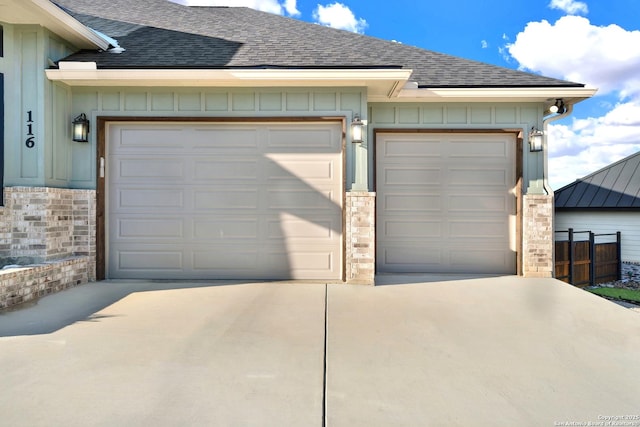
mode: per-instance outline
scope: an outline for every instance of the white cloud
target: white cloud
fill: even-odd
[[[297,8],[297,0],[285,0],[284,3],[284,7],[288,14],[292,16],[296,16],[300,15],[300,11]]]
[[[558,9],[567,13],[571,15],[580,14],[588,14],[588,7],[586,3],[580,1],[570,0],[551,0],[549,7],[553,9]]]
[[[549,163],[550,182],[553,188],[558,188],[602,168],[623,158],[640,151],[640,100],[616,104],[614,108],[602,117],[582,119],[574,119],[570,125],[550,125],[548,129]]]
[[[481,45],[482,49],[487,49],[489,45],[487,41],[485,40],[481,40]]]
[[[297,16],[301,13],[297,9],[297,0],[284,0],[282,3],[278,0],[169,0],[177,3],[189,6],[218,6],[241,7],[247,7],[258,10],[276,14],[283,15],[286,13],[291,16]]]
[[[356,18],[353,12],[348,7],[341,3],[336,2],[325,6],[319,5],[313,14],[314,19],[320,24],[334,28],[346,30],[362,34],[367,26],[367,21],[361,18]]]
[[[602,168],[640,150],[640,72],[640,30],[629,31],[617,25],[600,26],[592,25],[587,18],[576,16],[564,16],[552,24],[544,20],[529,23],[505,49],[520,64],[520,68],[550,76],[580,82],[599,89],[597,96],[610,95],[605,99],[596,100],[599,106],[610,110],[600,117],[592,117],[581,119],[574,118],[570,124],[553,124],[548,127],[549,164],[550,184],[556,189]],[[568,6],[574,2],[554,2]]]
[[[520,63],[521,68],[538,72],[547,75],[584,83],[599,88],[599,94],[618,92],[624,97],[640,94],[640,31],[628,31],[616,25],[602,26],[594,26],[585,17],[571,16],[561,17],[554,25],[546,21],[529,23],[517,36],[515,42],[507,45],[508,53]]]

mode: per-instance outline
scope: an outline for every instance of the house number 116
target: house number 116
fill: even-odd
[[[26,139],[25,144],[27,148],[33,148],[35,145],[35,137],[33,133],[33,122],[32,111],[27,111],[27,134],[28,138]]]

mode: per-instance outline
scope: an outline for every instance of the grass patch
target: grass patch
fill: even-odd
[[[640,303],[640,291],[620,288],[607,288],[603,288],[589,289],[588,291],[600,296],[634,302]]]

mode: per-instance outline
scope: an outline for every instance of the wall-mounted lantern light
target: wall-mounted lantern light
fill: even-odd
[[[88,136],[90,128],[90,123],[83,112],[75,118],[72,123],[72,138],[74,142],[88,142]]]
[[[563,99],[556,99],[555,103],[549,109],[550,113],[564,114],[566,111],[566,107],[563,101]]]
[[[353,119],[351,126],[351,139],[352,143],[362,143],[363,141],[364,128],[364,124],[359,117],[360,116],[356,114]]]
[[[532,152],[539,152],[543,150],[544,132],[536,129],[535,127],[532,127],[528,137],[530,150]]]

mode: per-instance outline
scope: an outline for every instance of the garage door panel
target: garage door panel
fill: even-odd
[[[487,160],[508,160],[509,147],[508,144],[512,143],[507,139],[501,141],[483,140],[480,144],[476,138],[475,138],[468,140],[452,140],[450,144],[449,155],[452,158],[471,158],[475,161],[481,162]]]
[[[332,151],[337,153],[341,151],[341,139],[336,136],[336,129],[328,129],[325,127],[316,128],[310,127],[298,127],[294,126],[271,129],[267,129],[266,145],[268,149],[273,149],[290,151],[297,146],[304,145],[304,150],[312,153]]]
[[[312,221],[291,217],[267,220],[268,239],[285,239],[292,242],[296,240],[300,240],[310,242],[318,241],[319,244],[339,238],[340,234],[339,231],[341,227],[336,222],[332,215],[325,218],[317,217]]]
[[[241,271],[243,270],[250,271],[259,265],[259,253],[255,250],[251,251],[244,248],[227,247],[213,248],[208,247],[198,250],[194,250],[192,255],[193,263],[193,270],[208,271]]]
[[[476,194],[464,194],[466,195],[450,196],[447,199],[449,212],[454,213],[460,213],[465,212],[471,214],[488,214],[492,213],[497,214],[504,215],[507,208],[508,201],[505,196],[498,195]]]
[[[114,198],[117,202],[116,209],[125,209],[138,210],[143,209],[184,208],[184,190],[172,187],[160,188],[157,184],[154,188],[147,188],[134,186],[122,188],[120,190],[116,190],[116,194]]]
[[[508,230],[502,220],[499,219],[495,221],[476,221],[470,220],[462,221],[450,220],[448,223],[449,235],[451,239],[456,239],[460,241],[465,241],[473,239],[482,239],[483,242],[488,242],[494,240],[502,241],[509,237]]]
[[[440,221],[434,220],[414,220],[408,219],[404,220],[398,219],[393,221],[387,221],[383,224],[384,236],[387,239],[399,238],[410,239],[438,238],[442,236],[442,230]]]
[[[259,238],[259,224],[258,220],[253,218],[244,220],[233,217],[225,217],[211,218],[208,217],[204,218],[195,218],[192,222],[192,228],[193,232],[192,237],[195,242],[202,240],[216,242],[218,241],[223,242],[231,240],[250,240],[254,241]]]
[[[212,158],[208,159],[199,159],[194,161],[191,168],[193,175],[192,177],[194,181],[204,181],[209,182],[213,180],[220,181],[249,181],[258,182],[260,175],[260,168],[257,160],[252,160],[228,158],[223,159],[217,158]]]
[[[442,208],[442,198],[440,195],[422,194],[397,194],[395,195],[387,195],[383,196],[383,203],[381,208],[389,212],[394,211],[400,214],[409,214],[412,212],[439,212]]]
[[[189,131],[189,137],[191,138],[188,143],[187,148],[191,149],[195,154],[200,154],[205,153],[209,154],[214,153],[222,155],[231,155],[238,152],[254,152],[258,149],[260,139],[258,130],[233,126],[222,129],[218,126],[213,125],[208,127],[201,127]]]
[[[425,265],[433,270],[437,270],[442,265],[443,253],[436,248],[428,249],[413,247],[409,245],[393,246],[389,246],[384,247],[382,260],[387,267],[387,272],[424,272]]]
[[[436,185],[441,182],[441,173],[439,168],[391,168],[389,167],[384,169],[383,173],[386,186],[421,186]]]
[[[113,178],[117,181],[125,180],[130,183],[136,178],[140,178],[144,179],[153,178],[161,180],[165,182],[170,181],[172,182],[185,180],[185,162],[179,159],[153,158],[127,158],[118,162],[117,178]]]
[[[116,257],[115,261],[119,270],[126,271],[143,271],[154,270],[166,272],[170,270],[175,271],[181,271],[183,268],[183,254],[181,251],[161,250],[156,250],[151,247],[147,247],[149,248],[136,250],[133,248],[129,250],[124,250],[120,251],[116,249]]]
[[[296,249],[287,247],[287,251],[267,254],[266,261],[269,265],[276,266],[280,266],[280,272],[285,274],[287,270],[293,269],[298,272],[298,278],[303,279],[313,279],[318,277],[322,272],[338,270],[333,254],[330,250],[322,251],[315,249]],[[295,252],[295,257],[290,255]]]
[[[282,156],[268,155],[271,162],[267,163],[266,174],[269,180],[294,180],[306,183],[310,183],[314,184],[318,181],[323,181],[330,182],[335,179],[336,161],[332,158],[327,158],[319,155],[317,159],[301,160],[297,159],[293,156]]]
[[[147,218],[128,218],[120,216],[117,222],[117,229],[114,233],[120,239],[147,239],[156,240],[169,238],[172,239],[178,238],[179,239],[184,237],[184,219],[176,217],[158,218],[153,219]]]
[[[284,211],[312,211],[317,209],[334,211],[339,208],[338,199],[335,191],[330,190],[296,189],[284,188],[280,189],[267,190],[267,206],[269,210]]]
[[[495,273],[495,267],[502,267],[504,270],[510,268],[510,263],[508,259],[516,255],[499,249],[485,248],[481,250],[466,250],[461,248],[450,253],[451,264],[459,271],[467,273]]]
[[[217,188],[206,190],[201,189],[193,191],[192,195],[193,199],[193,206],[195,210],[200,211],[207,210],[214,211],[237,210],[254,210],[258,209],[259,198],[259,194],[258,190],[224,189]]]
[[[437,139],[430,140],[428,139],[417,139],[393,138],[386,141],[384,145],[384,155],[390,162],[419,157],[438,159],[442,157],[442,142]]]
[[[511,134],[394,134],[379,134],[376,144],[376,186],[378,205],[377,211],[376,258],[377,272],[429,272],[440,273],[470,272],[515,273],[515,254],[512,250],[515,232],[515,198],[513,194],[515,183],[515,136]]]
[[[450,169],[448,175],[449,177],[448,184],[452,185],[472,187],[479,187],[484,188],[488,186],[499,186],[503,187],[507,185],[507,175],[505,169],[497,169],[489,168],[479,169],[474,167],[462,169],[454,168]]]
[[[109,233],[107,261],[109,278],[156,278],[195,279],[199,278],[244,279],[340,279],[342,275],[343,182],[342,127],[340,123],[279,124],[202,124],[112,123],[108,129],[108,227]],[[141,138],[135,141],[119,142],[120,138]]]
[[[149,150],[151,148],[165,150],[173,152],[182,150],[182,141],[184,137],[182,130],[173,128],[154,127],[130,128],[121,128],[119,131],[119,136],[116,140],[119,146],[119,152],[138,151],[142,148]]]

